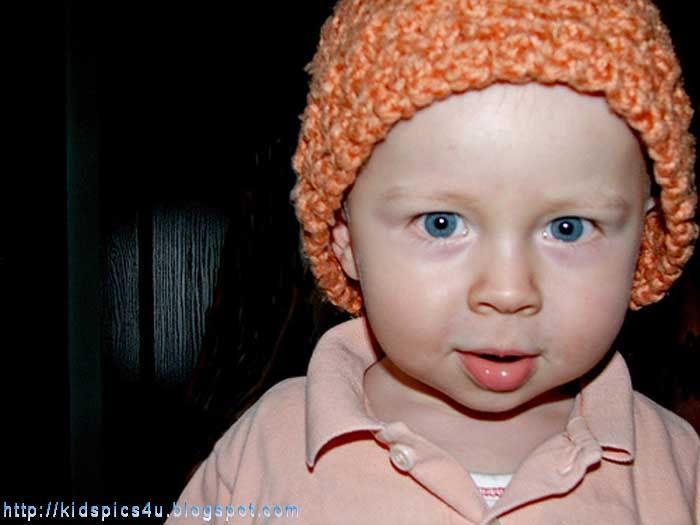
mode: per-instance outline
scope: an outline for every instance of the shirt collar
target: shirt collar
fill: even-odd
[[[340,324],[327,331],[320,339],[315,348],[308,367],[306,387],[306,462],[309,467],[313,466],[321,449],[330,441],[342,435],[362,430],[377,431],[383,428],[380,422],[368,415],[365,406],[365,399],[363,382],[365,371],[379,359],[371,342],[371,338],[364,316]]]
[[[343,435],[360,431],[379,431],[385,426],[367,414],[363,382],[365,371],[378,360],[365,317],[360,317],[342,323],[330,329],[322,336],[313,352],[307,373],[306,392],[306,461],[309,468],[313,466],[322,448],[332,440]],[[630,462],[634,457],[634,443],[633,394],[629,372],[622,356],[616,351],[597,375],[585,385],[577,396],[572,417],[583,416],[590,431],[600,444],[605,459],[617,462]]]
[[[583,417],[590,431],[599,443],[603,451],[603,457],[608,460],[618,462],[630,462],[635,458],[634,394],[628,369],[623,357],[616,351],[604,365],[599,373],[585,385],[577,396],[573,414]]]

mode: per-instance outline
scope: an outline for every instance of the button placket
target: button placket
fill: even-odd
[[[394,444],[390,446],[389,454],[390,460],[395,467],[401,471],[406,472],[410,471],[415,466],[415,452],[411,447],[401,444]]]

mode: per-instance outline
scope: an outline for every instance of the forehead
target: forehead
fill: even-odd
[[[506,195],[509,190],[514,198],[528,193],[541,194],[543,190],[609,194],[643,194],[647,179],[643,154],[638,139],[622,119],[611,112],[603,97],[582,94],[564,86],[548,86],[533,83],[525,85],[495,84],[483,90],[453,95],[418,112],[409,120],[399,122],[376,147],[354,186],[385,194],[406,195],[428,189],[438,189],[475,194]]]

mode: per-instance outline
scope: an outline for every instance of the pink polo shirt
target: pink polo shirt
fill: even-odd
[[[523,462],[497,504],[488,509],[467,471],[449,453],[412,431],[402,422],[381,423],[368,414],[363,387],[364,371],[378,359],[370,343],[363,317],[335,326],[321,338],[311,358],[307,377],[286,380],[273,387],[224,434],[183,492],[167,524],[223,523],[288,524],[426,524],[638,524],[675,525],[699,523],[700,441],[690,424],[633,390],[623,357],[616,353],[600,375],[579,392],[566,431],[545,441]]]

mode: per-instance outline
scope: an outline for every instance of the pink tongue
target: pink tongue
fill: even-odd
[[[475,382],[484,388],[494,391],[511,391],[520,387],[527,381],[534,369],[535,363],[535,357],[524,357],[511,361],[500,361],[487,359],[478,355],[469,353],[461,353],[460,358],[464,367]]]

